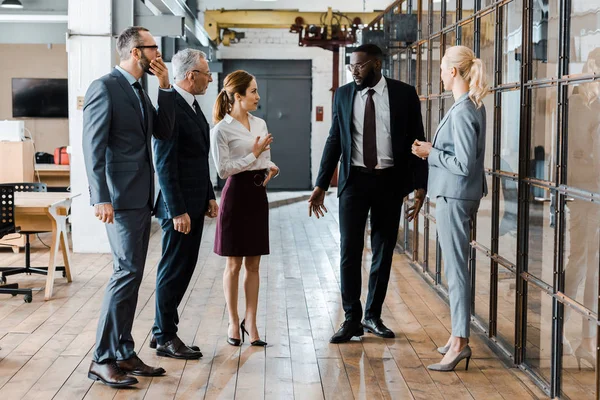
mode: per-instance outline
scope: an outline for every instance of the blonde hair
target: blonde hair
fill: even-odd
[[[485,67],[481,59],[475,57],[474,52],[469,48],[465,46],[454,46],[447,49],[444,56],[448,68],[455,67],[462,78],[469,83],[469,98],[476,104],[478,108],[481,107],[483,98],[488,94],[488,87],[485,74]]]
[[[231,110],[235,101],[235,94],[237,93],[245,97],[247,89],[255,78],[254,76],[243,70],[237,70],[227,75],[224,80],[223,84],[223,88],[217,97],[213,110],[213,120],[215,124],[221,121]]]

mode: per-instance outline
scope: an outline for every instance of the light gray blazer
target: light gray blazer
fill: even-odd
[[[428,158],[429,171],[428,184],[428,196],[432,199],[441,196],[458,199],[469,200],[479,200],[487,194],[487,186],[484,174],[485,139],[486,127],[486,111],[483,105],[479,108],[469,99],[468,94],[463,94],[449,110],[439,125],[433,140],[433,147]]]

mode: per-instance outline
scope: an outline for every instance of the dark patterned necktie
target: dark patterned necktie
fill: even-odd
[[[194,99],[194,101],[192,105],[193,105],[193,108],[196,114],[199,115],[200,109],[199,105],[196,99]]]
[[[366,168],[373,169],[377,166],[376,125],[375,107],[373,99],[374,90],[370,89],[366,100],[364,117],[363,132],[363,158]]]
[[[146,130],[148,126],[148,110],[144,91],[140,83],[136,81],[132,86],[133,86],[138,92],[142,107],[142,112],[144,119],[144,129]]]

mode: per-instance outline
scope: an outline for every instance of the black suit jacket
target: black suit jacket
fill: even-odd
[[[175,127],[171,138],[164,140],[154,139],[155,164],[160,188],[155,207],[155,214],[157,218],[168,219],[187,213],[193,218],[201,217],[207,210],[209,200],[216,199],[209,173],[209,160],[210,142],[209,135],[210,127],[202,112],[197,115],[190,106],[180,94],[176,92],[176,110]]]
[[[383,77],[387,83],[390,111],[390,125],[395,179],[400,187],[404,196],[416,189],[427,189],[428,167],[426,161],[411,154],[411,146],[415,139],[425,140],[421,114],[421,106],[415,88],[400,81]],[[338,197],[342,194],[346,186],[351,173],[353,109],[354,100],[356,93],[355,86],[352,82],[337,89],[334,99],[332,124],[328,138],[326,142],[316,183],[318,187],[327,190],[336,167],[341,156],[341,162],[338,180]]]

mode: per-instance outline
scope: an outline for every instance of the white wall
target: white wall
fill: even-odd
[[[246,33],[246,38],[228,47],[220,45],[217,55],[220,60],[229,59],[259,59],[282,60],[312,60],[312,99],[311,122],[311,173],[313,184],[316,182],[321,156],[331,123],[332,81],[332,52],[316,47],[298,47],[298,35],[290,33],[286,30],[272,29],[251,29],[243,30],[235,29]],[[316,122],[316,106],[324,106],[324,118],[322,122]],[[215,103],[217,86],[215,83],[212,88],[214,92],[214,99],[207,95],[205,101]]]

